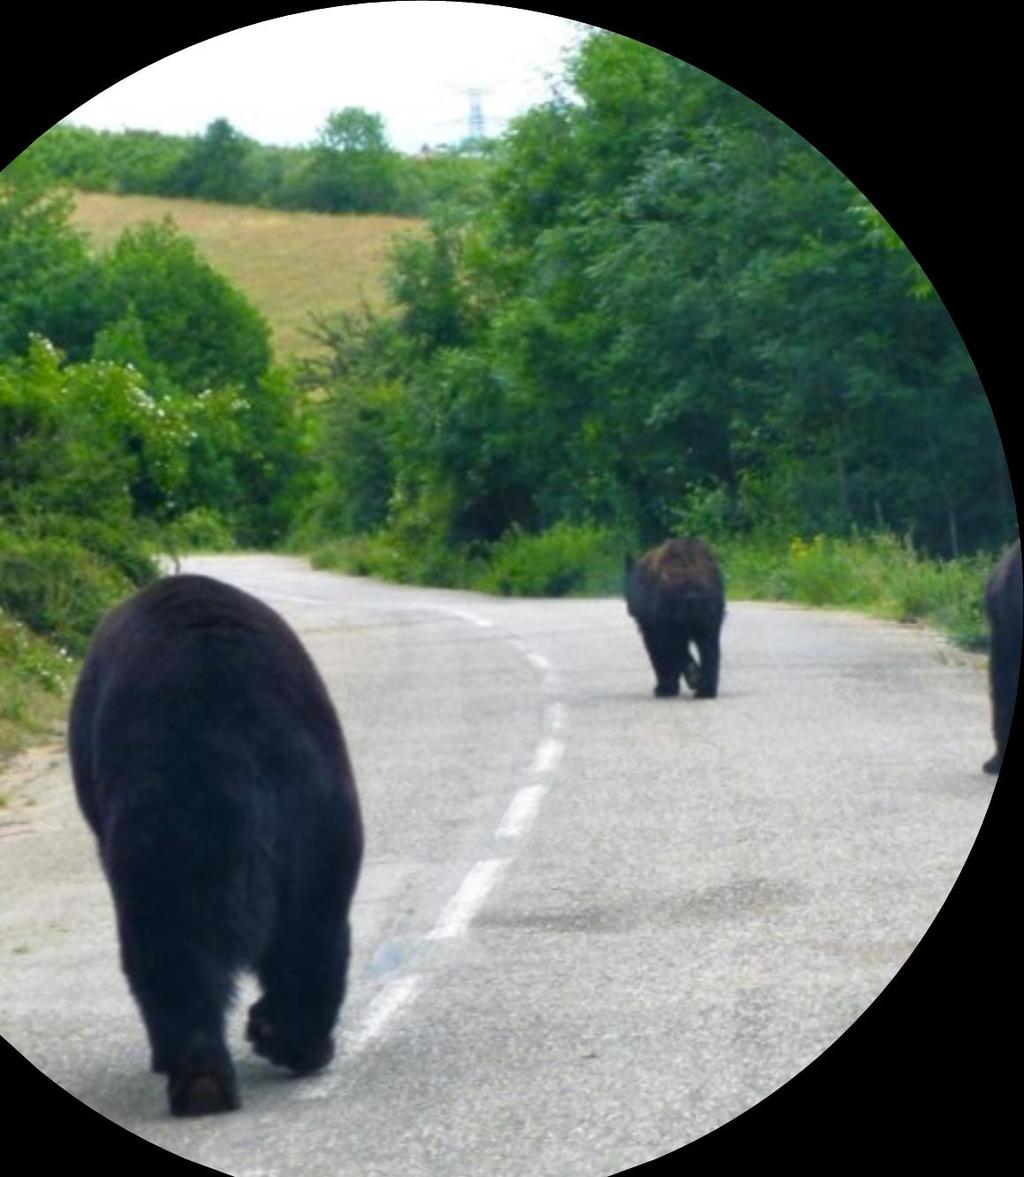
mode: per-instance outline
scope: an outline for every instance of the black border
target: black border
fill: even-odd
[[[851,7],[805,14],[732,10],[714,19],[685,6],[552,5],[523,5],[585,21],[658,45],[731,84],[783,119],[833,161],[880,209],[925,268],[965,340],[990,398],[1017,481],[1008,356],[1017,266],[1007,257],[1017,224],[1009,216],[1015,146],[1010,78],[1017,74],[1008,10],[920,10],[903,18],[891,9]],[[1009,1154],[1014,1113],[1009,1099],[1020,1027],[1016,961],[1009,959],[1019,920],[1019,904],[1010,905],[1009,798],[1018,774],[1018,738],[1010,752],[976,844],[940,916],[894,981],[844,1036],[791,1082],[727,1125],[642,1171],[718,1172],[739,1160],[774,1161],[800,1173],[840,1163],[882,1166],[994,1162]],[[141,22],[117,11],[14,9],[6,16],[9,58],[21,55],[21,72],[8,68],[0,84],[6,118],[0,132],[0,162],[6,163],[53,123],[120,78],[190,44],[246,24],[306,8],[258,3],[245,9],[185,6]],[[61,1126],[52,1143],[61,1152],[91,1144],[85,1155],[111,1172],[213,1172],[166,1153],[92,1113],[0,1042],[8,1131],[20,1123],[30,1126],[21,1148],[40,1153],[48,1147],[48,1125]]]

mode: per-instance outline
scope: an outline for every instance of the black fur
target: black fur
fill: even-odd
[[[93,638],[72,704],[69,741],[78,802],[95,835],[116,908],[122,964],[149,1034],[153,1070],[167,1074],[169,1109],[179,1115],[232,1110],[240,1106],[234,1070],[223,1028],[239,970],[252,968],[264,991],[249,1013],[248,1036],[258,1054],[299,1074],[326,1066],[333,1054],[332,1031],[343,1000],[350,953],[349,910],[362,858],[362,830],[358,798],[341,728],[320,676],[297,637],[277,614],[252,596],[209,577],[182,575],[162,579],[116,609],[102,623]]]
[[[724,583],[718,563],[709,548],[699,538],[669,539],[634,562],[627,554],[625,565],[627,610],[637,623],[657,678],[654,694],[658,697],[678,696],[680,676],[699,699],[717,697],[720,665],[720,632],[725,613]],[[696,647],[700,661],[694,658],[690,644]]]
[[[984,603],[990,624],[990,649],[989,670],[993,723],[996,752],[983,766],[985,772],[996,774],[1001,768],[1012,723],[1017,692],[1022,650],[1022,626],[1024,622],[1024,596],[1022,592],[1022,568],[1021,547],[1019,539],[1004,555],[993,572],[986,587]]]

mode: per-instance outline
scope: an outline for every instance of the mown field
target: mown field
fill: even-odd
[[[421,231],[423,223],[411,218],[383,215],[284,212],[185,199],[79,192],[71,223],[88,234],[97,251],[112,245],[125,227],[169,217],[195,242],[210,263],[236,284],[271,324],[277,358],[315,353],[317,347],[307,334],[312,316],[353,309],[364,301],[379,309],[388,305],[382,274],[387,249],[396,234]]]

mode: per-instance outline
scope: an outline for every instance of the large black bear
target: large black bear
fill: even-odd
[[[1004,555],[991,575],[985,591],[984,602],[990,625],[990,649],[989,670],[993,723],[996,752],[983,766],[985,772],[997,774],[1001,767],[1012,722],[1018,685],[1022,651],[1022,627],[1024,623],[1024,594],[1022,590],[1022,560],[1019,539]]]
[[[704,542],[694,538],[670,539],[635,561],[627,554],[625,563],[627,611],[637,622],[657,678],[654,694],[659,697],[678,696],[680,675],[699,699],[717,697],[720,662],[720,632],[725,613],[724,582],[716,558]],[[692,657],[691,643],[697,647],[699,662]]]
[[[148,1031],[154,1071],[166,1073],[170,1112],[180,1115],[227,1111],[240,1106],[234,1069],[225,1041],[225,1018],[239,970],[251,968],[261,982],[262,996],[249,1011],[247,1034],[257,1054],[300,1075],[323,1067],[333,1058],[333,1029],[344,996],[350,952],[349,910],[360,868],[363,844],[360,808],[341,727],[321,678],[297,637],[277,614],[252,596],[207,576],[179,575],[160,580],[111,612],[95,633],[72,702],[68,740],[78,802],[95,835],[116,908],[122,965]]]

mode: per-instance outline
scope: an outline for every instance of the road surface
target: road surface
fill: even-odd
[[[364,805],[368,854],[354,908],[354,956],[337,1060],[322,1075],[294,1080],[250,1054],[241,1033],[253,989],[247,980],[231,1026],[244,1107],[232,1115],[177,1121],[167,1115],[162,1078],[150,1074],[144,1032],[118,967],[112,908],[90,836],[75,807],[62,748],[28,760],[35,770],[0,782],[10,799],[0,818],[0,1034],[49,1077],[106,1117],[170,1151],[238,1177],[460,1177],[485,1173],[556,1177],[599,1177],[662,1155],[733,1119],[805,1067],[861,1014],[899,969],[944,902],[977,835],[993,786],[979,768],[991,751],[984,666],[926,631],[837,612],[732,601],[724,627],[721,693],[717,701],[657,700],[643,645],[620,600],[507,600],[316,573],[298,558],[241,555],[189,559],[186,567],[228,580],[268,601],[297,629],[324,675],[342,719]]]

